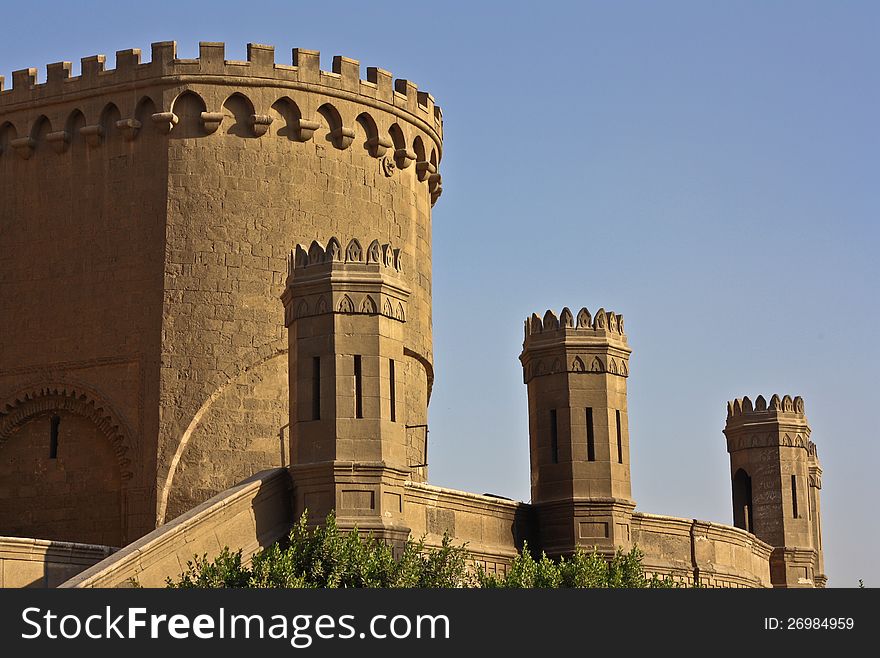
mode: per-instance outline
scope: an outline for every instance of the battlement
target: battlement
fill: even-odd
[[[380,244],[378,240],[373,240],[365,250],[356,238],[350,240],[345,250],[342,250],[340,241],[335,237],[331,237],[326,247],[316,240],[307,248],[299,243],[290,253],[288,264],[288,283],[300,271],[317,266],[323,266],[326,270],[338,264],[353,264],[374,265],[398,274],[403,272],[403,255],[400,249],[395,249],[389,244]]]
[[[603,332],[609,334],[616,334],[625,340],[623,315],[607,312],[601,307],[593,317],[587,308],[582,308],[575,318],[569,308],[565,306],[558,317],[552,310],[547,310],[541,319],[537,314],[533,314],[525,320],[525,339],[540,334],[570,330],[578,333],[589,332]]]
[[[791,397],[774,394],[768,403],[763,395],[759,395],[753,403],[749,397],[739,398],[729,402],[726,425],[723,431],[727,438],[728,452],[734,452],[750,448],[773,447],[795,447],[805,449],[812,461],[818,458],[815,444],[809,440],[811,431],[804,410],[804,400],[799,396]]]
[[[565,372],[576,373],[610,374],[627,377],[629,373],[628,360],[631,352],[625,336],[623,316],[601,308],[593,315],[584,307],[575,315],[565,306],[558,317],[552,310],[547,310],[541,319],[536,313],[525,320],[523,351],[520,357],[524,370],[524,380],[527,384],[533,377]]]
[[[344,251],[337,237],[331,237],[325,248],[319,241],[313,241],[308,248],[300,244],[289,254],[286,290],[281,298],[285,305],[285,321],[287,327],[298,318],[331,313],[381,315],[402,322],[406,320],[409,291],[400,277],[403,270],[403,255],[401,250],[374,240],[364,249],[357,239],[350,239]]]
[[[81,58],[81,76],[71,77],[71,62],[48,63],[46,82],[37,84],[37,68],[28,68],[12,72],[12,89],[4,89],[4,79],[0,76],[0,111],[25,105],[51,102],[63,95],[65,99],[81,95],[88,95],[121,86],[132,88],[167,79],[185,82],[192,78],[234,78],[237,84],[246,84],[246,79],[254,79],[254,84],[265,85],[268,79],[281,86],[292,86],[351,99],[353,95],[387,104],[416,116],[425,121],[438,132],[442,133],[442,113],[431,95],[418,89],[417,85],[407,79],[393,79],[391,72],[375,67],[366,68],[366,79],[360,79],[360,63],[356,60],[341,56],[333,56],[331,72],[320,70],[320,52],[298,48],[292,50],[291,65],[275,63],[274,46],[248,43],[246,62],[225,59],[225,43],[200,42],[198,59],[181,59],[177,57],[177,44],[173,40],[151,44],[151,62],[141,63],[141,49],[116,51],[116,69],[105,69],[106,55],[97,55]]]
[[[805,418],[803,399],[799,395],[793,398],[788,395],[781,397],[775,393],[768,404],[763,395],[759,395],[753,404],[749,397],[738,398],[728,402],[728,422],[732,419],[753,419],[757,420],[764,419],[777,414],[788,414]]]

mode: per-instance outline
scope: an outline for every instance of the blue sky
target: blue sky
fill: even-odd
[[[444,194],[434,209],[434,313],[436,382],[431,409],[430,479],[435,484],[529,499],[526,393],[519,365],[523,320],[529,313],[563,306],[613,309],[624,314],[633,353],[629,389],[633,490],[640,510],[731,523],[730,483],[723,429],[727,399],[746,394],[802,394],[825,472],[822,504],[826,567],[831,586],[880,585],[875,555],[880,535],[877,428],[869,423],[878,389],[878,264],[880,193],[880,75],[880,5],[868,2],[797,2],[357,3],[215,2],[140,4],[42,2],[38,29],[23,29],[33,17],[6,15],[7,29],[0,43],[0,72],[10,84],[12,70],[44,64],[97,54],[138,46],[148,55],[151,41],[178,40],[180,57],[196,57],[198,40],[227,42],[227,58],[243,60],[247,41],[275,44],[277,61],[288,63],[291,47],[319,49],[325,70],[338,53],[412,80],[433,94],[445,113]]]

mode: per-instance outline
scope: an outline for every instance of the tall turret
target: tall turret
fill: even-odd
[[[774,587],[823,587],[826,581],[822,553],[819,496],[822,472],[814,443],[810,442],[810,429],[804,411],[803,398],[773,395],[769,403],[760,395],[754,403],[747,397],[729,402],[725,433],[730,456],[733,494],[734,524],[751,532],[774,547],[771,557],[771,580]]]
[[[537,510],[542,548],[551,555],[572,553],[577,547],[596,547],[607,552],[630,545],[630,518],[635,504],[631,496],[626,387],[630,351],[623,329],[623,316],[600,309],[593,317],[585,307],[575,316],[565,307],[558,318],[552,311],[547,311],[542,319],[534,314],[525,323],[525,338],[520,358],[524,371],[524,381],[528,388],[532,502]]]
[[[401,412],[405,329],[410,291],[401,277],[402,257],[400,250],[375,240],[365,248],[353,238],[344,250],[337,238],[331,238],[326,248],[314,241],[308,249],[299,245],[291,256],[290,273],[282,298],[285,308],[285,325],[289,328],[290,418],[291,433],[290,456],[297,514],[308,508],[312,520],[321,520],[334,508],[341,528],[357,527],[391,541],[404,541],[410,532],[403,522],[403,483],[412,476],[405,420]]]

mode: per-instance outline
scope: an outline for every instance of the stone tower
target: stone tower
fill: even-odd
[[[283,298],[289,343],[290,403],[290,467],[293,478],[296,515],[307,509],[312,519],[320,521],[334,509],[341,528],[357,527],[392,541],[405,541],[410,530],[403,521],[404,482],[413,479],[413,468],[421,466],[422,453],[408,444],[402,405],[405,382],[399,370],[405,358],[406,340],[405,329],[410,292],[402,277],[402,251],[374,240],[364,249],[358,239],[352,239],[343,250],[338,239],[332,237],[325,248],[315,240],[308,249],[299,244],[290,258],[290,272]]]
[[[409,292],[404,354],[396,365],[401,394],[397,413],[415,450],[422,450],[433,374],[431,306],[431,211],[441,192],[442,115],[432,96],[381,68],[362,68],[358,61],[336,55],[329,70],[321,70],[319,52],[295,48],[284,62],[270,46],[249,43],[244,61],[228,60],[223,43],[200,43],[198,59],[178,58],[175,42],[160,42],[142,62],[140,49],[116,52],[116,69],[106,69],[104,55],[84,58],[80,76],[72,76],[70,62],[50,64],[41,83],[34,68],[13,72],[11,89],[0,84],[0,226],[5,254],[0,263],[0,476],[8,506],[0,506],[0,534],[122,546],[261,469],[288,465],[288,339],[281,318],[290,246],[332,236],[368,237],[404,250],[411,266],[398,275]],[[413,478],[425,478],[424,468],[415,468]]]
[[[566,307],[558,317],[548,310],[542,319],[533,314],[525,323],[525,338],[520,358],[528,391],[532,502],[536,509],[543,550],[552,555],[572,553],[577,547],[597,547],[604,552],[612,552],[619,546],[627,547],[631,540],[631,516],[635,505],[631,493],[626,387],[630,351],[623,329],[623,316],[600,309],[593,318],[585,307],[574,317]]]
[[[819,463],[815,444],[810,441],[810,429],[804,411],[803,398],[773,395],[768,404],[764,396],[758,396],[754,403],[747,397],[729,402],[725,433],[730,456],[735,526],[749,531],[773,547],[770,562],[771,581],[774,587],[823,587],[826,581],[822,552],[819,497],[822,470]]]

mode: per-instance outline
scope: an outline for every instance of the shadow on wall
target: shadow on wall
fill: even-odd
[[[259,551],[287,535],[292,523],[290,474],[287,469],[271,469],[259,473],[241,482],[125,547],[113,555],[61,584],[61,588],[126,587],[134,580],[142,587],[164,587],[167,576],[175,578],[185,570],[187,562],[197,555],[214,559],[224,547],[242,551],[242,559],[246,563]]]
[[[111,555],[117,549],[105,546],[13,537],[0,537],[0,588],[53,588]]]

